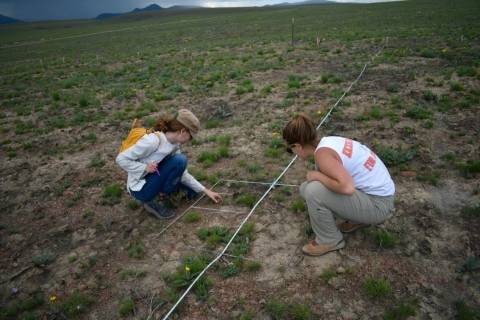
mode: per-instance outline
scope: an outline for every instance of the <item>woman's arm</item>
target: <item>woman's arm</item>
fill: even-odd
[[[147,157],[155,151],[158,147],[158,138],[154,135],[145,135],[141,138],[132,146],[118,155],[116,161],[121,167],[138,179],[146,172],[147,172],[148,164],[137,160]]]
[[[206,195],[216,203],[223,200],[220,194],[214,192],[210,190],[205,188],[203,191]]]
[[[353,195],[355,191],[355,186],[351,176],[343,165],[339,156],[333,149],[327,148],[319,148],[315,154],[315,162],[322,172],[314,171],[309,171],[306,177],[308,182],[314,181],[318,181],[325,185],[329,189],[337,193],[347,195]]]

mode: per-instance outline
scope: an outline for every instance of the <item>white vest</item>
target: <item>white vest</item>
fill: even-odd
[[[352,177],[355,187],[366,194],[381,196],[390,196],[395,194],[395,186],[385,165],[376,154],[367,147],[356,141],[347,138],[331,136],[322,138],[315,151],[325,147],[332,149],[339,155],[345,168]],[[315,170],[320,171],[317,165]]]

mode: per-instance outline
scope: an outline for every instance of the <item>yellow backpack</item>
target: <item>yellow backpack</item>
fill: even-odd
[[[161,137],[159,133],[155,132],[154,133],[154,128],[152,127],[148,129],[141,127],[137,118],[135,118],[132,124],[131,130],[130,131],[126,139],[123,141],[121,146],[119,152],[120,153],[126,150],[135,144],[142,136],[146,134],[153,133],[158,137],[159,141],[158,147],[161,143]]]

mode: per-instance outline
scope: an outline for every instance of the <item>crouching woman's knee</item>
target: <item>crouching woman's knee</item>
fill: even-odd
[[[188,161],[187,157],[183,154],[176,154],[172,156],[171,161],[177,166],[186,168],[187,166]]]
[[[309,183],[305,181],[301,184],[300,189],[300,193],[302,197],[306,200],[314,199],[318,199],[322,197],[323,191],[326,188],[321,182],[317,181],[313,181]]]

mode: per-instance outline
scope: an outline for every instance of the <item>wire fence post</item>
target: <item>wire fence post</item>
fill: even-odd
[[[292,18],[292,47],[294,44],[294,18]]]

